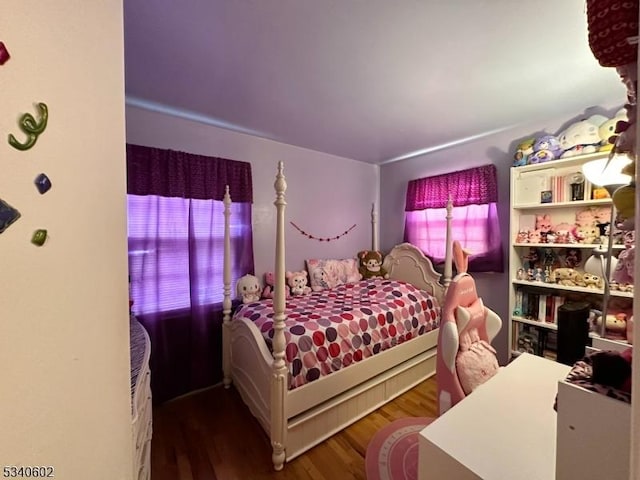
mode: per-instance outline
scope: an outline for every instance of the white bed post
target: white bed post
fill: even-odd
[[[232,303],[231,298],[231,267],[230,226],[230,211],[231,199],[228,184],[225,188],[225,192],[223,200],[224,206],[224,245],[223,268],[224,297],[223,298],[223,383],[225,388],[229,388],[231,383],[231,338],[230,325]]]
[[[285,220],[284,216],[286,203],[285,198],[285,192],[287,187],[283,170],[283,162],[280,160],[274,185],[276,196],[274,203],[277,213],[276,236],[276,243],[275,282],[273,303],[274,309],[273,326],[274,330],[273,345],[273,352],[274,360],[272,365],[271,388],[271,410],[270,437],[273,450],[272,459],[276,471],[282,470],[284,464],[287,429],[285,401],[288,389],[288,373],[285,361],[285,337],[284,332],[286,316],[285,311],[286,304],[285,291]]]
[[[451,197],[449,197],[446,208],[446,235],[445,239],[446,243],[445,258],[444,273],[443,284],[446,290],[451,282],[452,276],[452,245],[451,232],[452,210],[453,206]]]
[[[372,206],[371,214],[372,234],[372,250],[377,252],[378,248],[378,241],[377,218],[377,214],[375,208],[375,203],[373,203]]]

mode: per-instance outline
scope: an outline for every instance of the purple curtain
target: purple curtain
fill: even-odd
[[[129,266],[133,312],[149,333],[152,345],[151,370],[154,403],[159,403],[191,391],[218,383],[222,378],[222,325],[224,216],[222,199],[225,185],[229,185],[233,201],[231,213],[232,251],[232,285],[241,275],[254,272],[251,221],[252,188],[250,163],[127,144]]]
[[[417,246],[436,263],[444,262],[445,255],[446,217],[447,202],[450,197],[454,206],[452,214],[452,238],[460,241],[462,245],[472,251],[469,263],[469,272],[504,272],[504,259],[497,210],[497,171],[493,164],[466,170],[410,181],[407,189],[405,213],[405,229],[404,240]]]
[[[497,203],[497,174],[495,165],[491,164],[484,166],[410,181],[407,190],[405,211],[423,210],[429,208],[445,208],[450,197],[454,207],[475,204]]]

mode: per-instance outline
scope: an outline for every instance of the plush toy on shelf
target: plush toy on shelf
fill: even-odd
[[[535,140],[534,138],[530,138],[522,141],[516,148],[516,152],[514,155],[514,161],[513,166],[523,166],[528,164],[528,158],[533,152],[533,147]]]
[[[618,290],[628,290],[627,286],[633,286],[634,282],[635,242],[635,232],[633,231],[626,232],[624,238],[625,249],[621,251],[618,257],[618,262],[611,276],[612,280],[616,282]]]
[[[300,271],[298,272],[286,272],[286,276],[288,285],[292,296],[305,295],[311,293],[312,289],[307,286],[308,280],[306,271]]]
[[[236,289],[237,297],[242,300],[243,304],[256,302],[260,300],[261,290],[259,279],[253,275],[248,274],[239,278],[236,284]]]
[[[559,158],[563,151],[560,145],[558,138],[552,135],[543,135],[535,140],[533,147],[533,153],[528,157],[527,164],[534,164],[547,162]]]
[[[382,252],[365,250],[358,253],[358,258],[360,262],[359,270],[363,279],[367,279],[377,277],[381,277],[386,279],[390,278],[387,272],[382,266],[383,260]]]
[[[275,280],[275,272],[266,272],[264,275],[265,286],[262,291],[262,298],[270,299],[274,298]],[[289,286],[285,284],[285,297],[289,299],[290,293]]]
[[[618,137],[618,132],[616,131],[616,127],[619,121],[628,122],[628,117],[625,109],[620,109],[615,115],[614,117],[601,124],[599,128],[599,135],[601,139],[598,151],[603,152],[611,151]]]
[[[602,115],[593,115],[588,118],[578,121],[572,124],[565,130],[558,135],[558,139],[563,152],[560,157],[564,158],[596,152],[601,140],[599,133],[599,127],[608,119]]]
[[[572,268],[562,267],[552,270],[550,277],[550,282],[565,286],[580,286],[584,287],[585,285],[582,273]]]

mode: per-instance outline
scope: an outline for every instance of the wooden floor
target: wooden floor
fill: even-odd
[[[152,480],[246,480],[275,479],[298,480],[365,480],[364,457],[369,441],[377,431],[395,419],[410,416],[436,417],[436,381],[432,377],[309,451],[286,464],[281,472],[275,472],[272,467],[269,440],[257,421],[253,418],[234,389],[225,390],[222,385],[178,399],[155,408],[153,416],[152,465]]]

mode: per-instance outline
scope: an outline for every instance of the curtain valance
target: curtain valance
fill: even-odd
[[[231,196],[234,202],[252,202],[252,187],[251,164],[246,162],[137,145],[127,144],[127,193],[135,195],[154,195],[166,197],[177,197],[206,200],[210,199],[219,201],[223,200],[225,185],[229,185]]]
[[[465,206],[475,204],[497,203],[497,173],[495,165],[490,164],[469,169],[410,181],[407,188],[405,211],[412,211],[430,208],[445,208],[448,200],[451,196],[454,206]]]

